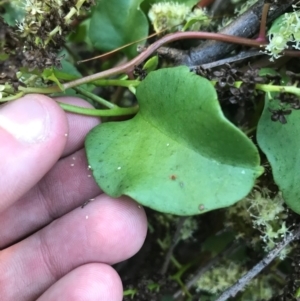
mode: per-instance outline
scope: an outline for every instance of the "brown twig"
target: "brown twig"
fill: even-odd
[[[210,63],[200,65],[204,69],[209,69],[213,68],[227,64],[230,64],[235,63],[248,58],[260,56],[264,55],[264,53],[258,50],[254,50],[250,49],[252,50],[240,52],[239,54],[223,59]],[[193,70],[200,66],[194,66],[190,68]]]
[[[264,258],[249,271],[232,286],[220,295],[216,301],[225,301],[232,297],[235,297],[237,294],[239,292],[255,277],[268,265],[273,261],[284,248],[292,242],[298,239],[299,239],[300,233],[300,226],[298,226],[298,228],[289,235],[270,252],[269,252],[265,258]]]
[[[211,39],[194,48],[184,51],[177,52],[178,57],[175,60],[175,64],[180,65],[194,66],[209,63],[221,59],[234,50],[236,46],[229,41],[222,41],[214,39]],[[264,0],[259,0],[257,3],[250,7],[247,11],[237,18],[227,26],[221,30],[220,34],[250,38],[254,36],[259,30],[261,18],[266,11],[266,7],[264,9]],[[295,1],[291,0],[287,0],[285,4],[273,4],[270,8],[267,21],[270,22],[283,13]],[[161,53],[161,48],[157,53]],[[169,53],[173,52],[169,48]]]

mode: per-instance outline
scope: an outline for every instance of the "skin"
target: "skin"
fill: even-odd
[[[101,122],[96,118],[65,113],[54,100],[42,95],[30,95],[0,107],[0,234],[0,301],[55,300],[104,300],[117,301],[122,300],[122,282],[111,265],[131,257],[140,249],[146,236],[147,224],[145,213],[133,200],[125,197],[113,199],[102,193],[94,181],[89,170],[83,147],[85,137],[89,130]],[[61,98],[58,100],[71,104],[90,107],[85,101],[75,98]],[[90,198],[95,198],[82,209],[82,204]]]

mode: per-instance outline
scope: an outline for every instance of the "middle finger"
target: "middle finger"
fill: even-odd
[[[0,213],[1,228],[0,235],[0,249],[8,246],[34,232],[79,206],[90,199],[94,198],[102,192],[95,182],[88,167],[84,150],[83,149],[68,157],[61,159],[39,183],[23,197],[12,206]]]
[[[77,267],[92,262],[97,262],[111,264],[124,260],[135,254],[141,246],[146,236],[147,224],[145,213],[136,203],[128,198],[122,197],[116,200],[104,195],[102,195],[94,202],[82,209],[80,208],[74,210],[23,241],[0,252],[0,273],[1,277],[0,286],[1,295],[0,299],[8,301],[17,300],[22,301],[35,299],[59,279]]]

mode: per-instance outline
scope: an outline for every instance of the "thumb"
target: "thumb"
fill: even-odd
[[[53,99],[40,95],[28,95],[20,99],[8,103],[0,107],[0,211],[9,206],[35,185],[59,158],[63,150],[67,140],[68,126],[66,115]]]

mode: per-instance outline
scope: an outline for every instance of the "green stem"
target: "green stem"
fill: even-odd
[[[80,10],[82,5],[84,4],[86,0],[78,0],[74,8],[73,6],[70,11],[64,18],[67,24],[71,23],[71,18]]]
[[[177,273],[171,276],[171,278],[176,279],[181,279],[182,275],[193,265],[193,263],[189,263],[184,266],[180,266],[180,268],[177,272]]]
[[[58,33],[62,34],[61,33],[61,28],[59,25],[57,26],[49,33],[49,37],[47,39],[45,43],[47,45],[49,43],[53,36],[54,36]]]
[[[137,113],[139,108],[138,106],[128,108],[124,108],[116,107],[112,109],[108,110],[89,109],[87,108],[79,107],[59,102],[58,103],[62,109],[68,112],[70,112],[78,114],[91,116],[106,117],[120,116],[133,115]]]
[[[140,81],[138,80],[129,80],[111,79],[101,79],[94,81],[91,83],[97,86],[117,86],[126,87],[133,86],[135,87],[139,85],[140,83]]]
[[[300,88],[299,88],[295,86],[284,86],[265,84],[256,84],[255,88],[262,91],[267,92],[285,92],[293,94],[299,97],[300,97]]]
[[[101,104],[109,109],[117,108],[118,106],[96,95],[95,94],[88,91],[80,87],[74,87],[74,91],[75,90],[79,93],[91,99],[100,104]]]
[[[23,96],[25,93],[22,92],[18,93],[18,94],[5,97],[4,96],[1,100],[0,98],[0,103],[3,102],[5,102],[15,100]]]
[[[123,292],[123,296],[131,296],[133,298],[138,291],[137,289],[129,289]]]
[[[64,18],[67,24],[70,24],[71,20],[71,19],[73,16],[73,15],[77,13],[77,8],[73,7],[72,7],[70,11],[65,17],[66,18]]]
[[[181,269],[182,265],[178,262],[174,256],[171,256],[171,259],[170,259],[173,264],[177,269]]]
[[[33,93],[44,94],[50,94],[59,92],[63,92],[62,91],[59,87],[60,86],[43,87],[45,88],[41,87],[36,88],[34,87],[24,87],[20,86],[19,85],[18,90],[23,92],[25,94]]]
[[[290,93],[300,97],[300,88],[299,88],[296,86],[284,86],[268,84],[256,84],[255,87],[256,90],[260,90],[264,92],[271,92],[286,93]],[[238,81],[234,83],[234,87],[239,88],[240,88],[243,83],[242,81]],[[217,83],[217,81],[213,80],[211,80],[212,85],[215,86]]]
[[[72,7],[69,12],[64,18],[66,24],[70,24],[71,22],[72,17],[79,11],[81,7],[84,3],[87,0],[80,0],[76,3],[75,7]],[[61,34],[61,26],[57,25],[49,34],[49,35],[46,41],[45,40],[45,45],[49,45],[48,44],[52,39],[52,37],[58,33]]]
[[[77,1],[77,2],[75,6],[78,12],[80,10],[82,5],[87,1],[85,0],[81,0]]]
[[[248,136],[253,132],[256,130],[257,126],[255,126],[251,128],[244,131],[244,135],[245,134]]]
[[[182,292],[183,292],[190,298],[192,298],[192,295],[191,294],[186,287],[179,276],[176,274],[177,275],[171,276],[171,279],[175,281],[180,285]]]

